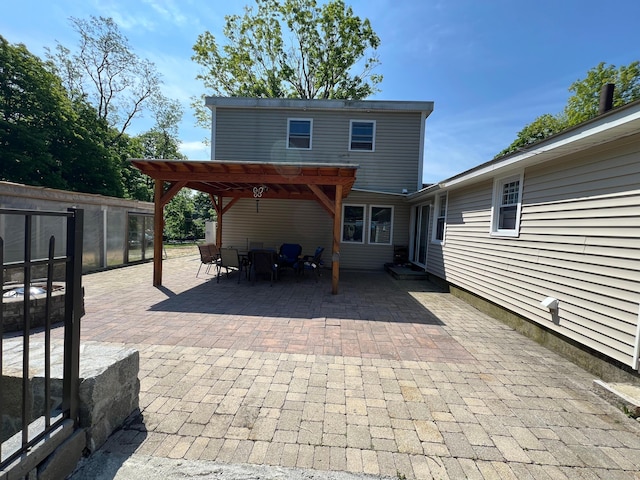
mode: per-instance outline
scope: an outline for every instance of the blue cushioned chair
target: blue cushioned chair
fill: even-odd
[[[318,247],[313,255],[306,255],[302,257],[299,261],[294,264],[294,268],[299,274],[303,274],[307,270],[311,271],[315,273],[316,283],[321,273],[320,269],[323,264],[322,255],[325,247]]]
[[[298,244],[285,243],[280,246],[279,253],[279,270],[283,269],[288,268],[294,269],[294,265],[299,261],[302,251],[302,246]]]

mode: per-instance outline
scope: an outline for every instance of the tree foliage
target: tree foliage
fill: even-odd
[[[600,92],[603,85],[610,83],[615,84],[613,103],[613,108],[618,107],[640,98],[640,63],[636,61],[628,65],[617,68],[613,65],[608,65],[601,63],[587,72],[587,76],[583,79],[575,82],[568,89],[574,93],[569,99],[564,111],[568,122],[568,126],[573,126],[590,119],[598,115],[600,99]]]
[[[153,97],[150,106],[156,125],[148,132],[132,137],[109,125],[106,119],[80,95],[70,94],[64,87],[64,81],[54,73],[57,69],[49,62],[45,62],[29,52],[24,45],[12,45],[0,36],[0,179],[26,184],[147,201],[153,201],[153,182],[130,164],[128,158],[185,158],[179,151],[178,126],[182,116],[182,108],[175,102],[160,96]]]
[[[616,67],[602,62],[587,72],[586,78],[578,80],[571,84],[569,91],[574,93],[569,98],[567,104],[562,112],[556,115],[546,114],[542,115],[526,126],[519,132],[515,141],[495,157],[499,157],[519,150],[559,132],[593,118],[598,115],[600,102],[600,93],[604,84],[615,84],[613,103],[614,108],[622,106],[632,101],[640,99],[640,62],[635,61],[626,66]]]
[[[96,108],[99,118],[104,119],[121,134],[125,132],[134,118],[140,114],[149,100],[159,95],[160,77],[154,64],[134,53],[127,39],[121,32],[112,18],[90,16],[89,19],[70,17],[71,25],[79,36],[78,50],[73,52],[68,48],[58,43],[53,51],[48,50],[48,57],[55,72],[62,78],[63,84],[73,99],[80,99],[88,101]]]
[[[117,164],[112,154],[104,145],[103,141],[109,134],[109,127],[97,117],[94,109],[80,99],[73,101],[67,96],[60,79],[50,71],[47,65],[28,51],[24,45],[12,45],[0,35],[0,179],[32,185],[117,196],[122,196],[122,187],[118,179]]]
[[[179,191],[165,207],[165,217],[164,234],[168,240],[182,240],[190,238],[192,239],[201,238],[199,232],[194,231],[194,224],[193,217],[195,208],[192,196],[192,191],[187,189],[183,189]]]
[[[363,99],[376,92],[383,76],[372,73],[380,63],[376,53],[380,40],[367,19],[361,19],[341,0],[332,0],[320,7],[315,0],[255,0],[255,7],[246,7],[243,15],[230,15],[225,17],[226,23],[223,31],[227,40],[223,45],[207,30],[197,38],[192,59],[203,67],[203,72],[196,77],[203,81],[205,88],[217,95],[230,96],[341,99]],[[206,115],[200,117],[202,126],[207,126]],[[203,103],[199,100],[193,105],[198,109]]]

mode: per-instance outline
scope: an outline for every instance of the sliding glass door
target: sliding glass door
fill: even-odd
[[[427,204],[414,207],[413,217],[414,221],[413,226],[413,242],[411,256],[411,261],[413,263],[426,268],[427,259],[428,237],[428,229],[431,205]]]

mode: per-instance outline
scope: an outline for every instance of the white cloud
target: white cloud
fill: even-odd
[[[179,149],[182,154],[186,155],[189,159],[194,160],[206,160],[210,159],[210,147],[206,145],[201,141],[190,141],[181,143]]]
[[[164,19],[172,22],[178,25],[183,25],[187,23],[187,16],[170,0],[144,0],[144,3],[148,5]]]

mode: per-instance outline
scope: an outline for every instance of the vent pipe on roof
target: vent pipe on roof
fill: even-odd
[[[602,114],[612,109],[613,105],[613,96],[614,92],[615,84],[611,83],[607,83],[602,86],[600,93],[599,114]]]

